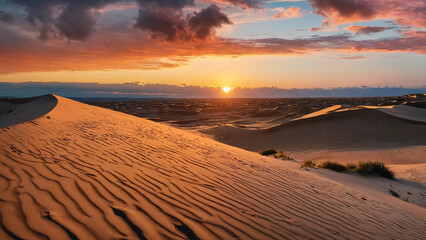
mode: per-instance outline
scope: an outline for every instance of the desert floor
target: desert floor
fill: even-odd
[[[302,169],[297,161],[284,161],[270,157],[264,157],[253,151],[266,147],[283,148],[287,146],[289,151],[296,155],[309,146],[316,151],[323,151],[325,143],[337,148],[342,148],[341,144],[352,144],[364,151],[374,142],[384,151],[397,148],[424,151],[424,124],[420,124],[424,115],[409,106],[399,108],[379,109],[359,108],[348,110],[335,107],[304,118],[300,116],[276,125],[249,129],[221,126],[202,127],[201,131],[180,129],[161,123],[51,95],[21,101],[1,101],[0,106],[0,183],[0,239],[309,239],[423,239],[426,234],[425,184],[399,179],[393,180],[332,172],[324,169]],[[276,137],[277,133],[288,134],[304,128],[299,125],[310,124],[310,130],[299,134],[295,141],[306,142],[318,126],[327,127],[327,122],[332,122],[317,149],[313,138],[298,150],[286,136]],[[337,129],[346,129],[345,124],[351,124],[354,114],[361,123],[358,130],[350,129],[347,133],[362,134],[368,143],[351,142],[346,138],[337,140],[324,137],[335,136]],[[379,116],[385,128],[377,130],[390,134],[378,139],[371,136],[363,121],[370,122]],[[213,138],[236,145],[233,136],[258,143],[239,148],[219,142]],[[396,137],[410,137],[401,143],[388,140]],[[409,164],[423,164],[420,157],[411,159]],[[391,195],[389,190],[399,193],[400,199]],[[231,129],[217,135],[220,128]],[[231,133],[237,130],[243,133]]]

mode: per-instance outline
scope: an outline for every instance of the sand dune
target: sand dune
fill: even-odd
[[[41,117],[53,109],[57,105],[57,100],[54,96],[50,95],[45,95],[39,97],[20,99],[4,99],[0,100],[0,128],[6,127],[35,119]]]
[[[360,188],[343,184],[310,171],[302,171],[295,165],[226,145],[195,134],[125,114],[83,104],[59,97],[49,96],[58,99],[56,107],[41,118],[0,130],[0,239],[306,239],[422,239],[426,234],[426,210],[388,195],[371,192],[367,193]],[[383,118],[390,122],[385,128],[398,126],[404,129],[423,129],[424,125],[407,122],[374,110],[362,110],[362,116]],[[303,129],[296,123],[270,130],[270,134]],[[322,119],[304,119],[312,124],[327,124]],[[338,118],[350,122],[351,113],[338,114]],[[51,101],[34,104],[46,110]],[[1,119],[2,124],[12,121]],[[414,141],[422,136],[414,135]]]
[[[255,151],[267,148],[283,148],[290,151],[295,150],[330,149],[362,149],[387,148],[411,146],[423,146],[426,142],[426,124],[422,121],[426,110],[407,106],[398,106],[398,109],[394,111],[386,111],[389,109],[368,109],[364,108],[353,110],[346,110],[324,114],[321,110],[321,114],[314,113],[307,117],[303,117],[268,129],[256,130],[239,129],[231,126],[225,126],[213,127],[202,132],[215,136],[219,141],[246,149]],[[401,117],[402,113],[410,113],[405,115]]]

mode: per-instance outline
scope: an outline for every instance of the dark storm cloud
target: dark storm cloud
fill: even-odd
[[[176,41],[183,41],[204,40],[213,35],[214,33],[214,29],[220,27],[224,24],[230,24],[231,22],[225,14],[221,12],[218,6],[212,5],[198,12],[194,12],[186,16],[183,14],[183,7],[195,5],[194,4],[193,0],[179,0],[175,1],[167,0],[156,1],[152,0],[139,0],[141,8],[135,26],[140,29],[150,31],[153,38],[158,38],[173,42]]]
[[[171,8],[160,8],[155,10],[143,9],[139,10],[139,15],[135,26],[143,30],[149,30],[152,34],[152,38],[164,38],[168,41],[187,40],[189,36],[186,29],[186,25],[185,20],[182,15],[181,11]]]
[[[97,10],[98,10],[108,4],[120,1],[118,0],[8,0],[11,2],[24,7],[27,12],[27,20],[39,29],[41,39],[46,40],[51,35],[55,36],[62,35],[71,40],[86,40],[94,30],[94,28],[96,21]],[[59,9],[62,10],[59,17],[55,18],[53,13]]]
[[[215,4],[209,7],[193,13],[189,15],[184,15],[184,8],[196,6],[194,0],[7,0],[7,1],[23,7],[27,13],[26,20],[38,29],[40,38],[46,40],[50,37],[64,37],[71,40],[87,40],[95,30],[96,21],[99,14],[99,10],[109,4],[121,2],[138,2],[140,9],[139,14],[137,18],[135,26],[140,29],[149,31],[153,38],[160,38],[169,41],[185,41],[205,39],[214,34],[214,29],[226,24],[231,24],[228,18]],[[227,0],[218,2],[247,7],[255,7],[259,6],[260,2],[256,0]],[[0,20],[6,21],[7,17],[3,11],[0,15]]]
[[[375,14],[375,10],[372,5],[368,1],[358,0],[310,0],[311,4],[315,10],[315,12],[322,15],[327,17],[330,11],[337,11],[342,17],[346,18],[350,18],[355,16],[359,16],[367,18],[371,17]]]
[[[0,11],[0,21],[11,23],[9,22],[13,22],[14,19],[13,15],[12,15],[1,10]]]
[[[188,23],[190,28],[195,34],[196,38],[200,39],[204,39],[211,35],[214,28],[219,27],[224,24],[231,24],[231,23],[227,16],[221,12],[219,8],[215,5],[212,5],[207,8],[195,13],[189,17]]]

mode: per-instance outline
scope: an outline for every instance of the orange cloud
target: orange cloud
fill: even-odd
[[[35,40],[15,45],[11,44],[0,44],[0,73],[8,73],[42,71],[52,71],[69,70],[76,71],[125,69],[140,70],[152,70],[177,67],[184,65],[193,57],[210,55],[231,56],[253,55],[300,54],[309,54],[321,51],[358,52],[412,52],[426,54],[426,34],[422,32],[412,32],[405,32],[401,38],[357,41],[351,39],[351,34],[320,37],[318,36],[299,39],[281,39],[277,38],[246,40],[217,38],[206,42],[177,43],[150,40],[134,34],[126,34],[119,36],[108,33],[100,33],[85,42],[64,43],[59,41],[52,42],[48,44],[41,44]]]
[[[301,9],[297,7],[291,7],[287,9],[283,8],[278,8],[273,10],[278,11],[280,11],[273,16],[276,18],[283,18],[287,19],[294,18],[302,17],[306,12],[307,11],[300,11]]]
[[[367,0],[309,0],[313,8],[315,13],[322,15],[328,19],[330,23],[335,25],[377,19],[390,19],[394,20],[399,24],[420,27],[426,27],[426,1],[422,0],[412,0],[408,1],[392,0],[377,0],[373,1]]]
[[[350,27],[345,27],[344,29],[351,32],[355,33],[368,34],[381,32],[389,29],[393,29],[390,27],[374,27],[366,26],[352,25],[348,26]]]

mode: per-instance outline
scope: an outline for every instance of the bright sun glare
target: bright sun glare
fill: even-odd
[[[231,89],[228,87],[223,87],[223,91],[227,93],[230,92]]]

